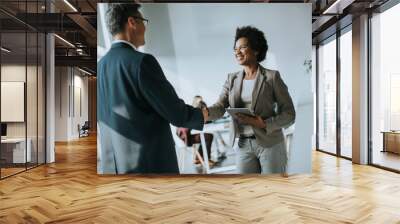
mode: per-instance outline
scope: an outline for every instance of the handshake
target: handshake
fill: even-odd
[[[205,123],[209,120],[209,111],[207,107],[207,105],[202,99],[200,96],[196,96],[194,100],[193,106],[201,109],[202,111],[203,116],[204,120],[204,124]]]

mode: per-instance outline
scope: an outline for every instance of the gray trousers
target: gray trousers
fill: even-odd
[[[246,139],[239,139],[238,145],[239,147],[236,156],[236,160],[237,170],[239,174],[259,173],[263,174],[282,173],[286,172],[288,158],[286,148],[286,144],[284,141],[270,147],[263,147],[257,144],[256,139],[244,138]]]

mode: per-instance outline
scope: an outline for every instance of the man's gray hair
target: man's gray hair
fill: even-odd
[[[112,3],[108,5],[108,8],[106,13],[106,17],[107,27],[109,31],[113,36],[124,31],[125,26],[128,20],[128,17],[132,17],[139,16],[140,14],[138,10],[141,6],[140,4],[134,3]]]

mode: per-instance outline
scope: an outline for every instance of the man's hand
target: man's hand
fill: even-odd
[[[202,110],[204,121],[205,124],[208,120],[209,118],[209,112],[207,108],[205,107],[203,107]]]
[[[266,128],[266,125],[263,119],[259,116],[250,116],[240,113],[239,112],[236,116],[237,121],[241,124],[250,125],[257,128]]]

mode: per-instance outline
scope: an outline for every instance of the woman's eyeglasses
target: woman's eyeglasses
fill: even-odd
[[[235,53],[236,52],[239,51],[243,53],[248,47],[247,45],[241,45],[243,46],[236,47],[233,49]]]

